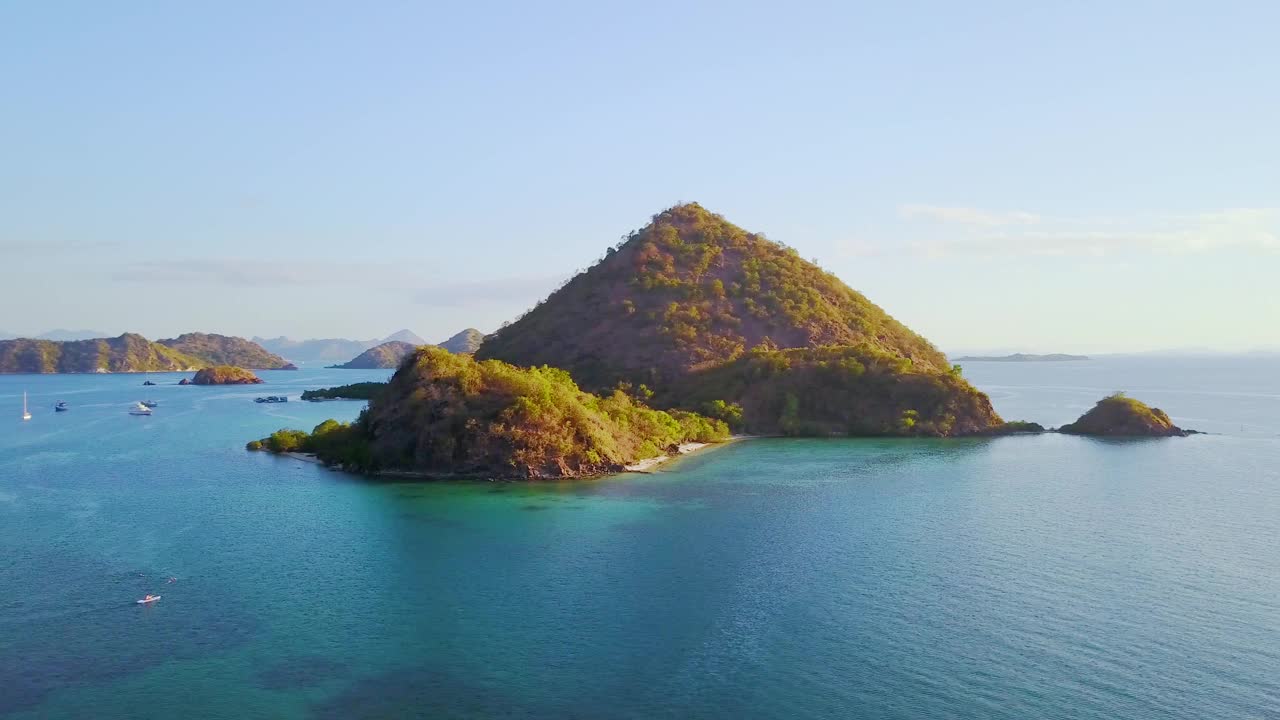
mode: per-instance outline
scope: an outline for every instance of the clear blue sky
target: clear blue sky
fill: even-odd
[[[468,325],[488,330],[513,317],[650,215],[678,201],[691,199],[811,256],[945,349],[992,348],[1095,351],[1191,346],[1242,349],[1280,343],[1280,5],[1265,2],[893,3],[508,3],[324,2],[115,3],[43,1],[0,4],[0,252],[4,274],[0,329],[24,334],[65,326],[166,336],[189,330],[259,335],[375,337],[405,326],[434,341]]]

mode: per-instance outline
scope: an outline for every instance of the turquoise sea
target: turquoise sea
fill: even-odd
[[[1046,364],[969,363],[964,370],[1006,417],[1056,425],[1073,419],[1100,397],[1117,388],[1167,409],[1178,423],[1215,434],[1163,440],[1107,441],[1052,435],[984,440],[749,440],[686,458],[655,474],[545,484],[371,482],[301,462],[244,452],[243,443],[283,426],[310,427],[328,417],[353,418],[360,403],[297,403],[301,389],[387,376],[385,372],[314,370],[263,373],[269,385],[245,388],[177,387],[177,375],[152,375],[162,385],[143,389],[140,376],[0,376],[0,717],[11,718],[1134,718],[1280,718],[1280,360],[1242,359],[1118,359]],[[161,403],[151,418],[127,416],[127,405],[148,397]],[[294,403],[255,405],[255,395],[288,393]],[[18,421],[23,389],[30,391],[33,420]],[[149,607],[133,602],[150,591],[164,597]]]

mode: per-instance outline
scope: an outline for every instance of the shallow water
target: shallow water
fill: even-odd
[[[1115,388],[1161,405],[1180,423],[1221,434],[1152,441],[1111,442],[1052,435],[964,441],[753,440],[682,459],[662,472],[586,483],[369,483],[305,463],[244,452],[242,443],[283,426],[309,427],[328,417],[354,418],[360,403],[256,405],[251,397],[387,376],[385,372],[320,370],[262,373],[271,384],[247,388],[141,387],[137,376],[0,376],[0,405],[15,408],[0,430],[0,716],[19,718],[725,717],[1144,718],[1275,717],[1280,697],[1280,367],[1260,361],[1209,369],[1167,361],[1043,365],[967,364],[965,370],[1006,416],[1060,425]],[[151,419],[125,416],[126,405],[147,396],[161,402]],[[17,421],[22,388],[32,392],[33,421]],[[133,603],[148,591],[164,595],[151,607]],[[61,398],[74,408],[56,416],[50,406]]]

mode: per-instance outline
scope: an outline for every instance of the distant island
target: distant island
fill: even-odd
[[[191,384],[198,385],[229,385],[260,384],[264,382],[250,371],[242,368],[223,365],[200,369],[191,380]]]
[[[217,365],[231,365],[245,368],[262,370],[275,369],[288,369],[297,370],[296,366],[279,356],[269,352],[256,343],[238,337],[201,333],[187,333],[171,339],[163,339],[156,342],[160,344]]]
[[[956,362],[1050,362],[1073,361],[1085,361],[1091,359],[1087,356],[1064,354],[1032,354],[1016,353],[1003,356],[964,356],[956,358]]]
[[[63,341],[20,339],[0,341],[0,373],[100,373],[188,371],[211,365],[209,361],[148,340],[140,335],[128,332],[118,337],[86,340]]]
[[[136,333],[126,333],[116,338],[58,341],[25,338],[0,341],[0,373],[111,373],[188,371],[218,365],[234,365],[256,369],[296,369],[285,360],[242,338],[202,333],[188,333],[175,338],[153,342]]]
[[[330,366],[339,369],[377,369],[396,368],[404,358],[413,353],[417,346],[412,344],[400,341],[389,341],[376,346],[365,351],[353,359],[340,365]]]
[[[378,345],[363,352],[348,362],[330,367],[344,369],[394,369],[418,347],[426,343],[412,344],[404,341],[392,340]],[[438,346],[453,353],[473,353],[480,345],[484,337],[480,331],[470,328],[456,334]]]
[[[404,328],[382,339],[356,340],[337,338],[298,340],[292,340],[283,336],[274,338],[253,337],[253,341],[267,350],[297,364],[316,365],[331,365],[344,363],[373,347],[386,342],[405,342],[414,346],[426,343],[418,335]]]

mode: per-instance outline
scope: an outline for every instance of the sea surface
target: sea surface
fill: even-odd
[[[301,462],[242,450],[245,442],[277,429],[357,416],[360,402],[298,403],[300,390],[388,376],[380,371],[311,370],[261,373],[269,384],[255,387],[178,387],[176,375],[152,375],[161,385],[144,388],[135,375],[0,376],[0,718],[1098,718],[1280,718],[1280,361],[1263,359],[1174,360],[1149,358],[1037,364],[967,363],[963,369],[1006,417],[1057,425],[1072,420],[1103,395],[1118,389],[1165,408],[1179,424],[1213,434],[1160,440],[1106,441],[1055,435],[961,440],[750,440],[692,455],[656,473],[590,481],[529,484],[372,482]],[[127,405],[144,397],[161,403],[152,417],[128,417]],[[22,390],[30,391],[33,420],[19,421]],[[254,404],[264,394],[289,394],[287,405]],[[135,604],[147,592],[163,595],[153,606]]]

